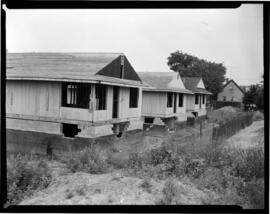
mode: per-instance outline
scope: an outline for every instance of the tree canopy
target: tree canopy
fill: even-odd
[[[225,81],[226,67],[221,63],[219,63],[207,61],[203,59],[199,59],[198,57],[190,55],[186,53],[175,51],[173,54],[172,52],[168,58],[168,59],[167,63],[171,70],[176,71],[174,72],[179,72],[181,76],[189,77],[198,76],[202,77],[203,80],[205,84],[206,89],[211,92],[215,95],[220,92],[223,86],[223,82]]]
[[[259,110],[263,110],[264,108],[264,86],[262,85],[257,84],[255,85],[251,85],[249,89],[245,94],[243,100],[243,102],[245,105],[250,104],[256,104],[256,105]]]

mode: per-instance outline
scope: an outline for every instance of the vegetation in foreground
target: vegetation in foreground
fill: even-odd
[[[179,194],[177,181],[180,180],[186,176],[202,190],[207,192],[208,191],[215,193],[216,198],[210,193],[204,203],[207,204],[216,204],[239,205],[248,208],[264,208],[264,151],[262,147],[254,148],[245,150],[239,149],[223,149],[219,148],[213,149],[209,148],[206,152],[200,154],[195,157],[183,152],[179,155],[175,155],[164,147],[151,151],[148,158],[141,157],[137,154],[133,154],[129,160],[129,174],[143,178],[148,177],[149,179],[153,177],[157,179],[166,180],[163,191],[163,197],[159,204],[182,204],[178,199]]]
[[[25,154],[19,154],[15,155],[13,154],[8,156],[7,161],[7,204],[17,204],[21,201],[26,197],[28,197],[36,191],[46,188],[50,184],[52,177],[49,168],[47,164],[47,158],[41,157]]]

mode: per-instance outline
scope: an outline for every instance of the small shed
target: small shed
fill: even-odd
[[[187,120],[186,109],[186,98],[188,94],[191,96],[192,92],[186,89],[180,77],[179,73],[173,72],[138,72],[139,75],[143,82],[147,83],[150,87],[143,87],[142,110],[142,116],[145,123],[162,124],[168,120],[168,118],[174,119],[181,122]]]
[[[124,54],[120,53],[7,53],[6,102],[6,124],[8,129],[14,129],[39,132],[62,135],[68,137],[72,137],[76,136],[80,137],[91,138],[115,134],[125,131],[138,129],[142,129],[143,125],[141,118],[142,86],[145,86]]]
[[[205,89],[205,86],[203,81],[201,77],[182,77],[182,80],[184,84],[187,89],[193,92],[193,94],[191,95],[187,95],[187,107],[186,105],[188,115],[193,117],[193,116],[197,117],[204,116],[207,114],[206,108],[206,104],[207,96],[211,95],[213,93],[211,93]]]

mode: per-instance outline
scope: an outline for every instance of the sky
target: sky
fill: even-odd
[[[212,62],[223,63],[227,70],[226,77],[234,79],[239,85],[248,85],[260,82],[263,71],[263,6],[259,4],[244,4],[236,9],[94,9],[30,10],[20,9],[12,10],[6,8],[6,34],[8,52],[120,52],[125,54],[136,71],[147,71],[151,72],[162,71],[166,72],[170,70],[167,64],[169,54],[178,50]]]

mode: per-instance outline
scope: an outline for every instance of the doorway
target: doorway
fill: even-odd
[[[201,110],[202,99],[202,95],[199,95],[199,107]]]
[[[177,101],[176,103],[177,99],[176,101],[177,97],[177,95],[178,94],[174,93],[174,113],[176,113],[177,107]]]
[[[113,89],[113,101],[112,114],[112,118],[118,118],[118,114],[119,112],[118,113],[119,107],[118,109],[119,105],[119,86],[114,86]]]

